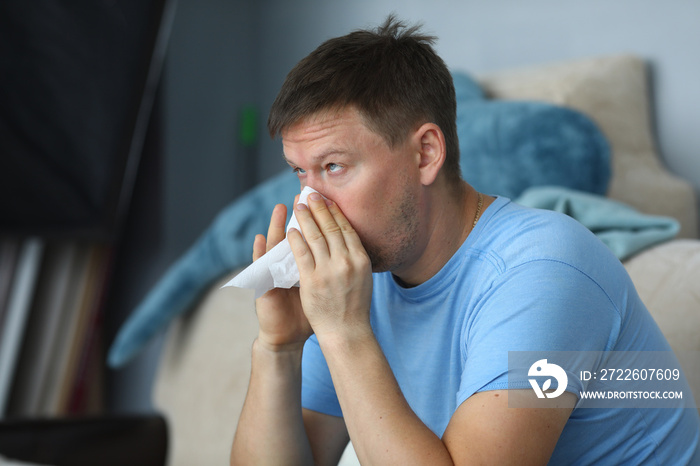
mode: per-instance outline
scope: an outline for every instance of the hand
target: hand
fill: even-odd
[[[341,334],[356,331],[371,332],[369,313],[372,290],[371,262],[357,234],[336,204],[331,201],[325,201],[319,194],[310,194],[308,207],[300,204],[296,205],[296,216],[304,235],[304,239],[297,230],[291,230],[287,236],[300,273],[300,297],[303,310],[319,340],[328,333]]]
[[[309,323],[302,310],[298,286],[290,289],[274,288],[256,300],[256,308],[259,324],[259,332],[258,341],[268,349],[275,351],[294,349],[301,349],[306,340],[313,332]],[[286,206],[279,204],[274,209],[271,218],[267,239],[262,235],[257,235],[254,244],[253,260],[256,260],[285,238]]]

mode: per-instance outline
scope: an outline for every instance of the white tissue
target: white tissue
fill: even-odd
[[[255,290],[255,300],[266,292],[274,288],[290,288],[299,284],[299,272],[287,238],[285,238],[265,254],[229,281],[223,287],[230,286]],[[308,195],[317,191],[307,186],[301,191],[298,202],[306,205]],[[287,233],[292,227],[301,230],[294,212],[286,228]]]

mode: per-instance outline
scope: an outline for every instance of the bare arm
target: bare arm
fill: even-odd
[[[248,391],[234,440],[231,457],[231,464],[271,464],[283,462],[287,464],[312,464],[312,455],[309,442],[304,428],[300,402],[301,350],[275,351],[266,347],[257,339],[253,346],[251,378]]]
[[[231,465],[264,464],[314,464],[321,465],[337,463],[348,441],[348,436],[343,419],[307,410],[301,409],[300,368],[301,353],[293,351],[283,352],[273,352],[263,348],[257,340],[253,346],[253,368],[247,396],[239,421],[231,456]]]
[[[311,328],[301,309],[298,289],[284,290],[276,289],[267,293],[255,303],[261,329],[252,349],[252,366],[250,383],[232,447],[231,465],[266,464],[329,464],[337,462],[348,439],[343,419],[310,412],[303,412],[301,405],[301,359],[304,342],[311,333]],[[284,238],[284,225],[287,209],[279,205],[273,212],[267,242],[263,236],[257,237],[254,249],[255,260]]]
[[[407,464],[446,465],[497,464],[547,464],[561,432],[576,401],[574,394],[566,393],[557,399],[557,407],[535,408],[511,408],[508,404],[509,395],[513,395],[514,391],[503,390],[477,393],[464,402],[454,414],[442,438],[437,436],[415,415],[406,402],[376,341],[370,335],[349,340],[322,343],[354,447],[362,464],[400,465]],[[536,395],[531,390],[518,390],[518,396],[536,400]]]

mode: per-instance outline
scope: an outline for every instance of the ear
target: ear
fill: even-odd
[[[419,165],[421,183],[426,186],[432,184],[437,177],[440,170],[444,163],[446,155],[446,148],[444,134],[438,126],[432,123],[424,123],[414,134],[414,142],[419,154]]]

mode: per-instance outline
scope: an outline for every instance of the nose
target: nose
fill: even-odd
[[[325,197],[327,197],[325,193],[324,186],[319,180],[312,178],[307,175],[306,179],[300,183],[302,191],[307,186],[313,189],[318,192]]]

